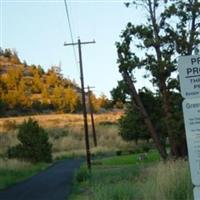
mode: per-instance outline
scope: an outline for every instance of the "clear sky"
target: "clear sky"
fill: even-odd
[[[64,4],[64,0],[14,0],[0,0],[0,15],[1,19],[0,32],[0,47],[7,48],[16,49],[20,58],[30,64],[41,65],[45,70],[52,66],[61,64],[62,73],[68,78],[73,79],[80,85],[80,78],[78,65],[75,61],[72,47],[68,46],[63,46],[64,42],[71,42],[70,34],[67,21]],[[109,97],[109,91],[117,85],[117,80],[121,79],[120,73],[118,72],[115,42],[120,40],[119,35],[129,21],[136,23],[141,23],[144,19],[144,15],[141,10],[130,8],[126,8],[122,0],[92,0],[67,0],[70,15],[73,34],[75,42],[79,36],[82,41],[91,41],[95,38],[96,44],[84,45],[82,47],[83,64],[84,68],[85,85],[95,86],[94,92],[98,95],[104,93]],[[145,80],[141,79],[137,87],[150,84]],[[141,76],[141,73],[136,75]]]

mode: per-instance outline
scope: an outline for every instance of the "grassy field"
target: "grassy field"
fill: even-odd
[[[39,124],[47,130],[49,134],[49,139],[53,146],[53,156],[55,159],[64,157],[85,155],[85,148],[84,133],[83,120],[82,115],[74,114],[59,114],[57,115],[44,115],[32,116],[32,118],[38,120]],[[98,147],[94,147],[90,123],[89,124],[89,133],[91,150],[92,154],[101,154],[107,152],[113,152],[119,149],[132,149],[135,143],[131,142],[124,142],[118,134],[118,128],[116,124],[117,120],[121,115],[121,113],[108,113],[106,114],[101,114],[95,115],[95,120],[97,136]],[[29,117],[19,117],[13,118],[0,118],[0,155],[5,155],[9,147],[14,146],[18,143],[17,136],[18,129],[18,125],[23,122],[23,120]],[[90,121],[89,118],[88,116],[88,121]]]
[[[0,158],[0,189],[6,188],[7,187],[13,184],[21,181],[27,179],[27,178],[32,176],[42,170],[46,169],[49,165],[44,163],[32,164],[27,162],[15,160],[15,159],[6,160]]]
[[[102,159],[96,159],[92,161],[92,177],[88,174],[87,169],[83,166],[77,173],[73,193],[70,200],[106,200],[162,200],[192,200],[192,185],[190,181],[190,176],[187,162],[182,160],[178,161],[169,161],[164,163],[160,160],[158,154],[154,149],[147,153],[137,154],[130,154],[133,150],[137,152],[142,149],[142,143],[136,146],[134,142],[124,142],[118,134],[118,128],[116,123],[121,114],[117,113],[110,113],[108,114],[95,115],[95,119],[97,135],[98,147],[94,147],[92,137],[91,128],[89,123],[89,136],[92,155],[99,155]],[[35,119],[48,131],[49,139],[53,146],[53,158],[56,159],[85,155],[84,131],[83,124],[82,115],[74,115],[60,114],[58,115],[32,116]],[[47,167],[47,164],[42,164],[34,165],[30,163],[13,160],[7,160],[6,155],[8,148],[17,144],[19,139],[17,139],[18,125],[29,117],[19,117],[17,118],[4,118],[0,119],[0,189],[27,178]],[[114,155],[118,152],[121,156],[104,157],[104,155]]]
[[[190,177],[188,165],[187,161],[178,160],[180,161],[169,161],[165,163],[159,161],[159,154],[155,151],[151,151],[143,161],[139,160],[140,154],[118,156],[97,160],[95,162],[93,166],[92,175],[87,177],[87,172],[85,167],[82,167],[77,173],[73,191],[70,200],[103,200],[107,199],[112,200],[193,200],[192,191],[192,185],[190,181]]]
[[[84,134],[83,121],[82,115],[62,114],[58,115],[32,116],[34,119],[38,120],[39,124],[46,129],[49,135],[49,139],[52,144],[53,150],[53,156],[54,160],[68,157],[72,157],[85,155],[85,149]],[[44,168],[44,164],[35,165],[28,163],[15,160],[7,160],[7,151],[10,147],[14,146],[19,143],[17,137],[18,129],[18,125],[29,117],[18,117],[14,118],[1,118],[0,121],[0,188],[2,188],[31,176]],[[93,143],[91,130],[89,129],[91,152],[93,154],[102,154],[110,152],[114,152],[120,148],[133,148],[133,142],[128,143],[123,141],[118,134],[118,129],[116,124],[115,124],[120,115],[121,114],[115,113],[105,114],[95,115],[95,118],[97,134],[98,147],[94,147]]]
[[[8,129],[9,129],[9,127],[14,125],[14,126],[19,124],[30,117],[36,120],[45,128],[63,127],[76,126],[83,125],[83,118],[82,114],[49,114],[47,115],[40,115],[26,116],[14,117],[0,118],[0,131],[4,131]],[[95,114],[94,117],[96,124],[102,123],[106,123],[106,122],[110,123],[114,123],[121,117],[122,113],[123,112],[109,112],[107,113],[99,114]],[[88,122],[90,125],[90,115],[88,115]]]

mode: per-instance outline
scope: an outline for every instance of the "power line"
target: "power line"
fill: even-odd
[[[74,45],[72,46],[78,45],[79,58],[80,72],[81,85],[82,101],[83,116],[84,120],[85,135],[86,153],[87,161],[87,165],[90,172],[91,170],[91,160],[90,147],[88,131],[88,123],[87,116],[86,101],[85,96],[84,83],[83,66],[82,59],[82,55],[81,46],[85,44],[91,44],[95,43],[95,41],[85,42],[81,42],[81,41],[79,38],[77,43],[66,43],[63,45],[68,46]]]
[[[68,1],[64,0],[65,8],[66,13],[69,27],[70,34],[72,43],[74,43],[73,34],[70,20],[69,11],[68,7],[67,2]],[[73,51],[76,64],[77,69],[78,67],[77,65],[78,61],[76,53],[75,46],[73,46]]]

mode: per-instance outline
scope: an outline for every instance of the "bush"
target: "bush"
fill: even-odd
[[[121,150],[117,150],[116,153],[117,157],[118,156],[122,155],[122,151]]]
[[[82,166],[77,172],[75,178],[76,176],[76,181],[80,183],[88,180],[90,176],[90,174],[86,166]]]
[[[115,125],[116,123],[117,122],[107,121],[102,121],[98,123],[100,124],[99,125],[105,126],[108,125]]]
[[[149,152],[150,148],[150,145],[146,144],[145,143],[142,147],[143,152]]]
[[[14,147],[11,147],[8,151],[8,156],[11,158],[18,158],[27,160],[33,162],[51,162],[52,160],[52,154],[51,156],[52,150],[52,146],[48,141],[48,135],[46,131],[41,127],[38,124],[38,122],[33,120],[34,119],[29,118],[29,120],[24,122],[20,125],[18,134],[18,138],[21,143]]]

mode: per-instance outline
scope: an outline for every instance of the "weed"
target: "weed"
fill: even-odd
[[[81,167],[76,173],[75,178],[76,176],[76,181],[80,183],[86,181],[90,178],[90,173],[87,168],[86,166],[81,166]]]
[[[0,159],[0,189],[2,189],[27,178],[32,176],[38,172],[47,168],[48,166],[47,164],[41,163],[34,165],[28,162],[16,160],[17,159]]]

